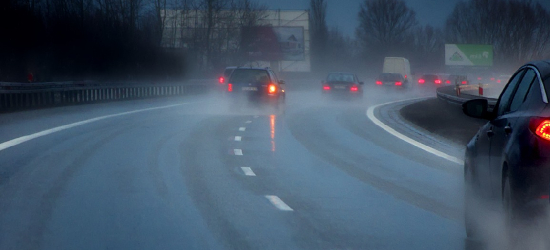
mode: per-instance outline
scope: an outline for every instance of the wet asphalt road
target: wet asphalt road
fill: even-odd
[[[64,125],[87,120],[84,124],[46,133],[30,140],[0,150],[0,249],[454,249],[464,249],[462,166],[433,155],[402,141],[374,124],[365,114],[367,108],[375,104],[434,95],[420,91],[395,94],[391,91],[365,91],[365,98],[359,101],[325,98],[318,91],[298,90],[287,94],[287,106],[284,113],[247,106],[232,109],[219,95],[132,101],[56,108],[5,114],[0,117],[0,143]],[[413,139],[438,146],[437,138],[425,137],[396,116],[404,104],[399,102],[376,109],[375,114],[380,120],[404,133],[416,133]],[[446,144],[441,149],[460,158],[462,149]],[[153,108],[161,108],[130,113],[123,112]]]

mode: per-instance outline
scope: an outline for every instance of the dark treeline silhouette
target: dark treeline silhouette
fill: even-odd
[[[35,81],[92,80],[115,80],[154,79],[170,77],[181,77],[184,68],[182,55],[161,49],[159,45],[160,34],[155,12],[146,14],[143,0],[5,0],[0,2],[0,81],[27,81],[27,76],[32,72]]]

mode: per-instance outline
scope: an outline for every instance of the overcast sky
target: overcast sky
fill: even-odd
[[[365,0],[327,0],[327,23],[329,27],[337,27],[346,35],[353,36],[358,23],[358,12],[361,4]],[[418,22],[422,25],[429,24],[436,27],[442,27],[447,17],[452,11],[455,5],[460,0],[406,0],[407,5],[416,12]],[[309,0],[256,0],[271,9],[309,9]],[[550,0],[539,0],[548,8],[550,8]]]

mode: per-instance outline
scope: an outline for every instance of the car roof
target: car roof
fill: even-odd
[[[542,79],[544,81],[550,77],[550,60],[543,60],[539,61],[534,61],[530,62],[525,65],[526,66],[528,65],[533,66],[538,69]]]
[[[327,74],[331,75],[329,74],[345,74],[356,75],[354,73],[346,72],[330,72]]]

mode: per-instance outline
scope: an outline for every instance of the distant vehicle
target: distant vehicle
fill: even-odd
[[[465,85],[469,84],[469,83],[467,75],[463,75],[451,74],[444,80],[445,84],[458,84]]]
[[[233,66],[231,67],[226,67],[223,73],[223,75],[218,78],[218,82],[221,84],[225,84],[226,80],[228,79],[231,74],[237,67]]]
[[[409,84],[403,76],[399,73],[381,73],[376,80],[376,85],[383,86],[392,86],[398,88],[405,88],[409,86]]]
[[[359,81],[359,80],[355,74],[351,73],[338,72],[334,72],[328,74],[326,78],[322,83],[322,89],[323,93],[328,94],[330,93],[335,94],[346,94],[351,95],[357,97],[363,97],[363,90],[362,86],[364,83]]]
[[[465,224],[468,237],[478,237],[480,230],[484,226],[484,222],[479,222],[487,212],[497,209],[505,213],[505,225],[509,225],[508,229],[515,230],[522,230],[518,223],[526,225],[538,223],[548,224],[543,215],[549,209],[550,201],[550,110],[548,92],[550,88],[550,79],[540,77],[550,75],[550,61],[540,61],[527,64],[520,68],[511,78],[502,92],[493,110],[488,110],[488,99],[481,99],[471,100],[463,104],[464,113],[470,116],[488,120],[487,124],[481,128],[467,145],[464,163],[464,175],[466,187],[465,205]],[[487,207],[479,206],[479,201],[488,201],[487,204],[494,204]]]
[[[422,75],[418,80],[418,83],[422,85],[437,86],[441,85],[443,82],[442,78],[439,75],[435,74],[424,74],[426,75]]]
[[[241,98],[253,102],[272,104],[277,106],[284,103],[285,96],[284,81],[278,79],[277,75],[269,68],[252,68],[236,67],[231,73],[227,82],[227,88],[228,96],[236,98]]]
[[[397,73],[402,75],[405,80],[405,82],[408,82],[408,78],[409,80],[411,74],[410,69],[410,64],[408,60],[408,59],[401,57],[387,57],[384,59],[383,72],[381,73]]]

